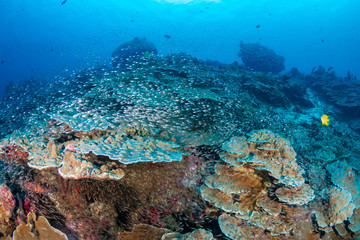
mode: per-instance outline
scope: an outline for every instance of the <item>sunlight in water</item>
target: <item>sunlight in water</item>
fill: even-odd
[[[156,0],[159,2],[164,2],[178,4],[187,4],[192,3],[209,2],[221,2],[221,0]]]

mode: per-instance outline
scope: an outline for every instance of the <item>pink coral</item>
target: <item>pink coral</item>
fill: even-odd
[[[16,203],[14,198],[9,187],[4,184],[3,184],[1,185],[0,186],[0,223],[8,222],[9,220],[12,216],[14,208]]]

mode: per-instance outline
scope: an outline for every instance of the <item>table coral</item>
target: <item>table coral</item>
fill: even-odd
[[[293,205],[291,204],[298,205],[304,205],[311,201],[315,198],[315,196],[314,192],[308,184],[304,184],[301,186],[292,188],[286,187],[278,188],[275,192],[276,196],[278,197],[280,201],[285,202],[288,204]]]
[[[214,173],[207,177],[200,191],[204,199],[224,211],[230,213],[235,213],[236,219],[230,215],[224,215],[219,219],[219,223],[234,224],[247,224],[246,231],[254,231],[258,234],[268,234],[272,236],[293,236],[293,229],[300,228],[296,219],[306,220],[308,215],[302,217],[301,212],[308,212],[304,206],[315,197],[314,192],[309,185],[304,184],[303,171],[297,164],[295,157],[295,152],[288,141],[267,130],[258,130],[250,133],[248,137],[234,137],[224,144],[221,156],[225,163],[217,163],[214,168]],[[231,235],[231,239],[240,239],[243,233],[241,229],[230,230],[221,226],[226,235]],[[291,207],[291,205],[300,205],[300,207]]]
[[[39,170],[55,167],[55,168],[60,166],[60,158],[59,147],[52,138],[48,140],[42,136],[37,133],[34,133],[30,131],[23,133],[19,131],[15,131],[14,133],[8,136],[0,143],[5,146],[11,143],[19,148],[19,152],[23,152],[29,154],[26,161],[30,167],[35,168]],[[21,159],[18,155],[17,159]]]
[[[235,240],[246,239],[265,239],[266,236],[263,229],[258,227],[247,224],[247,222],[241,219],[237,218],[234,217],[229,214],[222,214],[218,219],[220,228],[225,235],[231,239]]]
[[[358,208],[354,210],[354,213],[349,220],[350,223],[348,227],[352,232],[359,232],[360,230],[360,208]]]
[[[268,171],[271,176],[279,180],[279,182],[289,186],[300,186],[304,183],[304,179],[302,175],[303,171],[298,165],[295,158],[296,154],[288,141],[275,134],[268,130],[257,130],[259,131],[254,131],[249,134],[249,138],[245,141],[245,138],[233,138],[224,144],[223,149],[228,153],[223,153],[222,156],[225,161],[230,161],[230,165],[235,161],[239,164],[246,164],[255,169]]]
[[[116,180],[120,179],[125,175],[124,171],[115,164],[110,162],[102,165],[94,164],[89,161],[87,161],[85,156],[80,153],[74,153],[69,151],[64,153],[62,162],[62,166],[58,170],[59,174],[64,178],[80,179],[83,178],[90,178],[102,180],[108,179],[112,179]]]
[[[326,200],[327,204],[323,205],[321,209],[317,211],[316,216],[317,221],[319,226],[325,228],[328,226],[333,226],[337,224],[341,224],[342,222],[346,220],[353,215],[353,212],[356,206],[352,201],[352,197],[350,192],[344,189],[336,187],[332,187],[328,189],[325,189],[322,193]]]
[[[215,205],[217,207],[229,212],[240,213],[244,215],[253,210],[257,196],[265,187],[262,182],[262,178],[256,175],[247,173],[245,168],[232,166],[221,164],[215,164],[215,173],[206,178],[205,183],[201,188],[201,193],[204,199]]]
[[[261,208],[267,213],[270,215],[277,217],[281,212],[283,209],[283,204],[279,202],[273,200],[269,198],[269,197],[266,193],[262,193],[260,198],[257,199],[256,203],[257,207]],[[249,219],[248,217],[247,219]]]
[[[351,193],[352,199],[352,200],[357,207],[360,207],[360,178],[356,172],[357,171],[350,166],[344,161],[337,161],[325,167],[329,172],[331,176],[331,179],[334,184],[340,188],[345,189]]]
[[[120,162],[124,164],[129,164],[139,162],[145,162],[150,161],[159,162],[164,161],[168,162],[173,161],[180,161],[182,158],[182,152],[178,150],[179,146],[173,142],[149,136],[139,136],[125,137],[125,130],[114,131],[108,132],[103,136],[94,139],[86,138],[81,140],[76,147],[85,154],[91,152],[97,155],[103,155]]]

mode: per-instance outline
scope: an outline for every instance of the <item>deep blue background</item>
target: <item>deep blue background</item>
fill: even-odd
[[[286,58],[286,71],[295,66],[304,72],[309,72],[316,65],[332,66],[338,75],[345,75],[348,70],[360,77],[360,21],[359,16],[360,0],[239,0],[199,1],[184,0],[177,3],[173,0],[162,1],[152,0],[69,0],[62,5],[62,0],[0,0],[0,62],[4,61],[0,66],[0,90],[1,94],[8,81],[28,79],[32,77],[50,80],[70,75],[83,68],[90,68],[97,64],[109,64],[111,52],[120,44],[135,37],[144,37],[156,43],[161,54],[185,51],[196,57],[230,63],[237,59],[239,41],[260,43],[271,48]],[[164,37],[165,34],[170,35],[170,39]]]

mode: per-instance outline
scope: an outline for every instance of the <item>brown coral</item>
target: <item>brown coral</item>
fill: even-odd
[[[216,164],[214,169],[215,173],[206,178],[205,183],[201,188],[201,193],[203,198],[217,207],[229,213],[236,213],[236,218],[242,219],[240,222],[230,215],[218,219],[220,223],[229,224],[236,228],[236,224],[248,224],[247,229],[253,227],[252,231],[257,228],[256,234],[268,234],[272,237],[279,236],[288,236],[294,237],[294,229],[302,229],[297,220],[308,221],[310,213],[303,207],[291,207],[287,205],[304,205],[314,198],[314,192],[309,185],[304,184],[303,171],[297,164],[295,157],[295,152],[288,141],[267,130],[252,131],[248,138],[242,137],[233,137],[230,141],[225,143],[223,147],[224,152],[220,155],[226,164]],[[229,229],[225,228],[225,234],[231,235],[232,239],[240,239],[243,233],[241,229]],[[307,213],[306,217],[301,214],[302,211]],[[273,197],[278,196],[279,201]],[[309,237],[313,234],[309,232]]]
[[[109,162],[100,166],[94,164],[86,160],[85,156],[79,153],[74,153],[70,151],[64,153],[63,157],[62,166],[58,170],[59,174],[64,178],[78,179],[85,178],[89,178],[102,180],[111,179],[117,180],[122,178],[124,175],[124,171],[120,168],[114,163]]]
[[[123,231],[125,232],[120,232],[118,236],[118,240],[160,240],[163,235],[168,232],[170,231],[164,228],[158,228],[150,225],[144,224],[138,224],[137,223],[131,231],[132,232]]]
[[[33,240],[31,239],[38,240],[47,240],[51,239],[56,240],[66,240],[68,239],[66,235],[60,231],[52,227],[51,226],[47,220],[47,219],[41,216],[37,218],[35,214],[33,213],[29,213],[27,219],[28,217],[28,222],[27,224],[23,223],[20,224],[13,233],[13,240]]]
[[[218,219],[220,227],[222,231],[225,235],[231,239],[235,240],[246,239],[265,239],[266,236],[263,229],[259,227],[254,226],[247,224],[247,222],[241,219],[234,217],[229,214],[222,214]]]
[[[277,179],[279,183],[282,183],[289,186],[300,186],[304,183],[304,179],[302,175],[303,171],[297,164],[295,157],[296,153],[288,141],[275,134],[268,130],[251,131],[249,138],[245,140],[245,138],[234,137],[228,142],[224,144],[223,148],[226,152],[221,155],[224,160],[235,166],[241,165],[245,164],[251,168],[268,171],[269,175]]]
[[[279,200],[288,204],[293,205],[291,204],[298,205],[304,205],[306,204],[315,198],[314,192],[308,184],[304,184],[304,185],[296,187],[286,187],[278,188],[275,193]]]
[[[319,227],[325,228],[329,226],[334,226],[341,223],[345,220],[352,216],[355,208],[355,204],[352,201],[351,193],[347,190],[336,187],[332,187],[324,190],[323,193],[327,202],[327,204],[321,206],[319,210],[317,211],[316,216]]]
[[[229,165],[219,164],[215,164],[215,174],[211,175],[205,180],[205,184],[201,188],[201,193],[204,199],[215,205],[217,207],[229,212],[238,213],[245,215],[254,209],[255,203],[259,193],[266,188],[262,182],[262,178],[242,167],[234,167]]]

